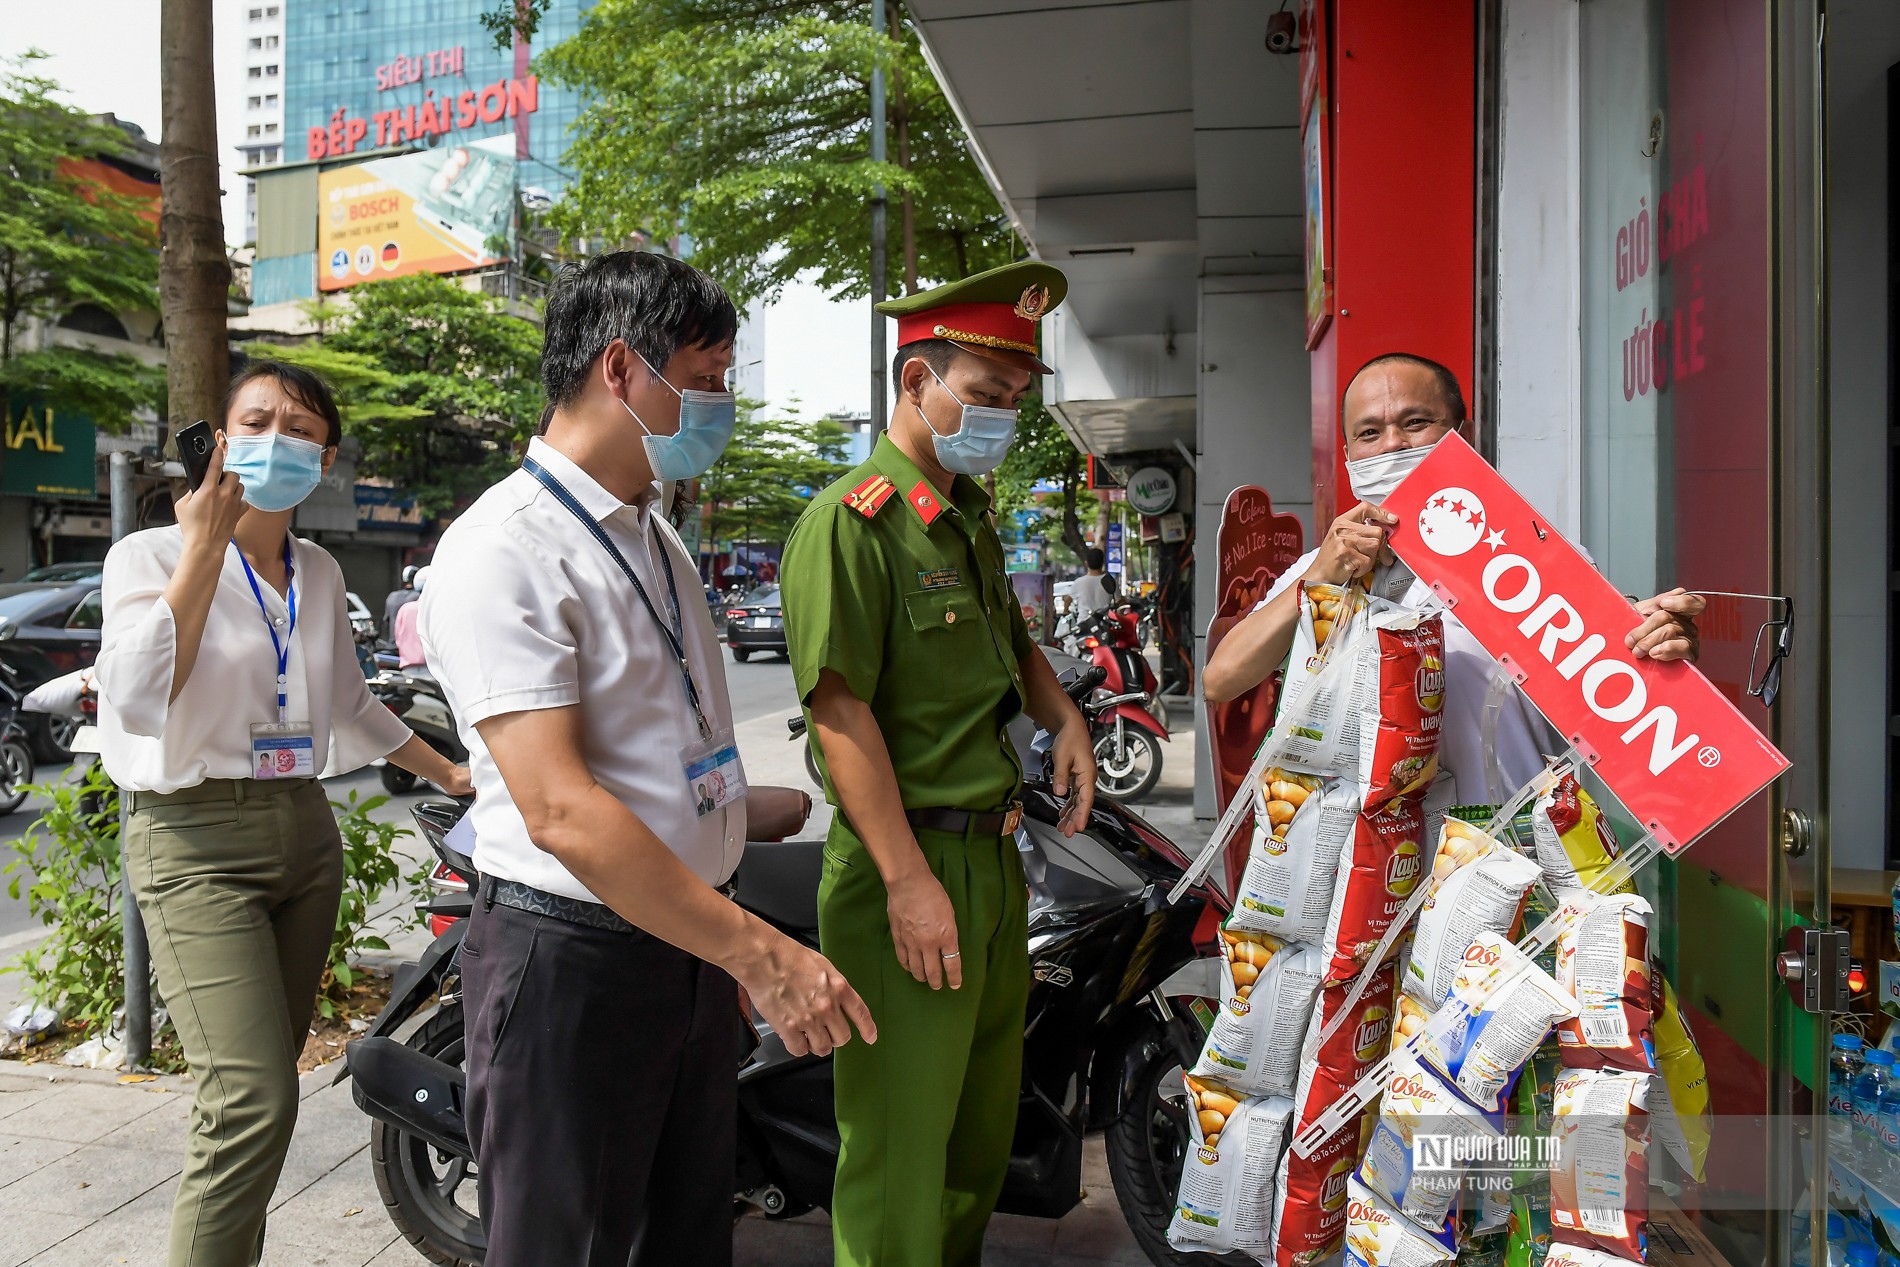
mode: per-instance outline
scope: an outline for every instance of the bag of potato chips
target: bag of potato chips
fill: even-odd
[[[1684,1171],[1698,1181],[1704,1179],[1706,1157],[1713,1127],[1706,1066],[1681,1010],[1674,990],[1660,970],[1654,970],[1654,978],[1660,985],[1660,1003],[1653,1021],[1656,1060],[1661,1082],[1656,1098],[1663,1102],[1652,1109],[1658,1114],[1657,1136]],[[1665,1119],[1676,1127],[1672,1131],[1662,1124]]]
[[[1244,1096],[1291,1096],[1298,1080],[1300,1046],[1320,985],[1322,956],[1316,947],[1286,943],[1266,934],[1223,929],[1223,996],[1193,1074],[1218,1081]]]
[[[1267,933],[1287,941],[1316,944],[1323,938],[1332,905],[1334,880],[1341,852],[1355,830],[1359,807],[1358,792],[1343,782],[1331,780],[1307,795],[1283,830],[1271,830],[1273,824],[1256,821],[1254,840],[1227,926],[1232,929]]]
[[[1576,1003],[1553,979],[1501,935],[1486,932],[1478,936],[1467,951],[1447,999],[1427,1025],[1416,1049],[1457,1091],[1486,1113],[1499,1111],[1518,1074],[1559,1021],[1575,1015]]]
[[[1653,1079],[1646,1074],[1607,1070],[1564,1070],[1555,1081],[1552,1133],[1559,1155],[1550,1173],[1552,1235],[1556,1240],[1601,1250],[1640,1263],[1645,1257],[1649,1183],[1647,1094]]]
[[[1431,868],[1439,886],[1421,910],[1401,987],[1433,1012],[1441,1005],[1464,961],[1465,952],[1481,933],[1509,934],[1522,911],[1526,896],[1539,877],[1537,865],[1465,821],[1446,817]]]
[[[1565,1065],[1574,1068],[1614,1068],[1646,1073],[1656,1070],[1651,1016],[1653,985],[1648,954],[1649,902],[1633,894],[1596,897],[1580,890],[1571,900],[1586,904],[1582,918],[1568,927],[1558,940],[1555,979],[1576,998],[1579,1014],[1556,1027]]]
[[[1179,1250],[1218,1253],[1237,1251],[1259,1258],[1270,1253],[1273,1243],[1274,1201],[1266,1177],[1278,1169],[1287,1145],[1292,1104],[1284,1098],[1250,1100],[1233,1095],[1229,1089],[1189,1075],[1185,1081],[1194,1111],[1191,1120],[1193,1143],[1185,1160],[1175,1211],[1167,1233],[1170,1245]]]
[[[1331,887],[1332,902],[1321,945],[1325,958],[1325,981],[1328,986],[1355,980],[1411,896],[1423,872],[1421,814],[1417,797],[1393,798],[1374,811],[1362,813],[1339,856]]]
[[[1420,1135],[1455,1140],[1501,1138],[1501,1124],[1472,1107],[1412,1055],[1401,1055],[1395,1061],[1381,1093],[1377,1122],[1358,1172],[1358,1180],[1411,1220],[1429,1231],[1444,1232],[1460,1204],[1465,1163],[1447,1152],[1435,1166],[1417,1147]],[[1480,1155],[1474,1148],[1467,1155]]]
[[[1591,889],[1620,854],[1620,848],[1606,816],[1573,775],[1566,775],[1534,803],[1531,820],[1535,855],[1545,880],[1559,902],[1566,901],[1577,889]],[[1634,892],[1633,881],[1627,880],[1613,890],[1619,893]]]
[[[1414,1225],[1376,1192],[1362,1185],[1356,1179],[1349,1182],[1345,1260],[1348,1267],[1435,1267],[1458,1257],[1456,1248],[1447,1234],[1433,1235]]]

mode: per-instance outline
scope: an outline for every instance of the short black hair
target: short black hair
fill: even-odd
[[[219,431],[226,427],[238,393],[251,382],[265,378],[273,379],[291,399],[324,419],[328,425],[326,447],[337,448],[342,437],[342,422],[332,391],[323,378],[309,369],[285,361],[258,358],[250,360],[231,380],[224,398],[220,415]]]
[[[681,261],[649,252],[626,250],[601,255],[564,267],[554,283],[545,309],[542,377],[547,399],[554,407],[572,404],[580,395],[592,366],[613,341],[621,340],[645,358],[655,373],[662,371],[682,347],[720,347],[734,341],[739,321],[735,306],[722,287],[705,274]]]
[[[539,417],[535,432],[536,436],[545,437],[552,420],[556,411],[556,405],[550,400],[545,406]]]
[[[1357,379],[1369,370],[1382,364],[1396,362],[1407,363],[1423,368],[1432,374],[1442,395],[1448,404],[1452,415],[1449,421],[1459,425],[1467,420],[1468,413],[1466,403],[1456,375],[1444,365],[1427,357],[1407,352],[1387,352],[1374,357],[1362,364],[1354,373],[1341,394],[1340,403],[1341,426],[1345,426],[1345,396]]]
[[[911,342],[898,349],[892,363],[891,382],[893,396],[900,388],[903,368],[907,362],[913,359],[922,359],[939,376],[945,374],[960,349],[954,342],[939,338],[930,338]]]
[[[1103,569],[1105,565],[1105,553],[1100,547],[1089,547],[1084,556],[1085,565],[1088,569],[1095,570]]]

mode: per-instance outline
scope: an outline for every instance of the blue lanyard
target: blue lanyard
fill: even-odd
[[[634,570],[599,522],[556,477],[532,457],[525,457],[522,469],[538,481],[568,510],[573,514],[608,553],[628,579],[667,641],[680,669],[685,692],[703,741],[712,738],[712,730],[704,712],[688,661],[683,641],[683,625],[675,577],[669,553],[662,544],[660,556],[669,591],[672,620],[670,625],[660,614]]]
[[[234,539],[231,546],[239,553],[241,563],[272,641],[276,657],[276,694],[279,724],[287,724],[287,670],[291,640],[294,636],[297,619],[297,603],[291,543],[287,533],[284,550],[289,627],[281,641],[264,601],[256,575]]]

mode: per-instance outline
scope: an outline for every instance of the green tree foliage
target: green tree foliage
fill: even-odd
[[[1016,439],[995,477],[995,496],[998,519],[1007,519],[1024,510],[1033,515],[1028,531],[1048,533],[1067,547],[1079,565],[1086,547],[1081,520],[1094,517],[1099,503],[1087,488],[1084,457],[1045,406],[1039,393],[1032,392],[1019,404]],[[1042,480],[1061,484],[1061,494],[1032,494],[1031,488]]]
[[[699,504],[707,510],[712,539],[782,543],[811,497],[846,472],[846,430],[833,420],[763,419],[755,409],[744,418],[718,462],[700,481]]]
[[[416,495],[426,515],[441,516],[498,480],[512,468],[514,446],[532,434],[544,401],[539,375],[541,331],[534,323],[506,312],[500,302],[433,274],[416,274],[358,286],[346,311],[326,304],[326,333],[318,341],[295,348],[252,345],[251,351],[301,363],[326,375],[335,388],[350,431],[363,446],[360,473],[385,478]]]
[[[40,347],[31,333],[88,303],[112,312],[157,309],[158,241],[152,203],[109,190],[69,168],[69,160],[108,159],[127,152],[126,135],[56,100],[57,83],[36,73],[40,53],[0,61],[0,417],[13,418],[15,397],[28,393],[56,407],[88,414],[102,429],[124,430],[136,409],[155,405],[163,395],[163,375],[131,357],[78,348]]]
[[[587,103],[562,164],[576,175],[552,218],[570,239],[615,242],[689,235],[694,264],[720,280],[741,304],[772,296],[797,274],[814,271],[819,285],[840,298],[869,295],[870,203],[880,181],[891,204],[892,285],[959,278],[1012,259],[1012,233],[964,144],[963,131],[923,57],[917,34],[894,3],[888,37],[872,33],[870,4],[845,0],[599,0],[578,35],[541,54],[536,67],[550,81],[577,89]],[[880,63],[887,73],[889,160],[879,165],[870,160],[870,75]],[[505,43],[517,21],[530,28],[547,0],[501,0],[486,20]]]

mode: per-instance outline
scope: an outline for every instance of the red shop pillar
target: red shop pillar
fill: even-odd
[[[1473,0],[1309,0],[1302,24],[1303,104],[1308,214],[1308,344],[1311,355],[1315,532],[1352,503],[1341,446],[1339,399],[1356,367],[1382,353],[1405,350],[1444,363],[1458,376],[1468,402],[1474,399],[1476,259],[1476,32]]]

